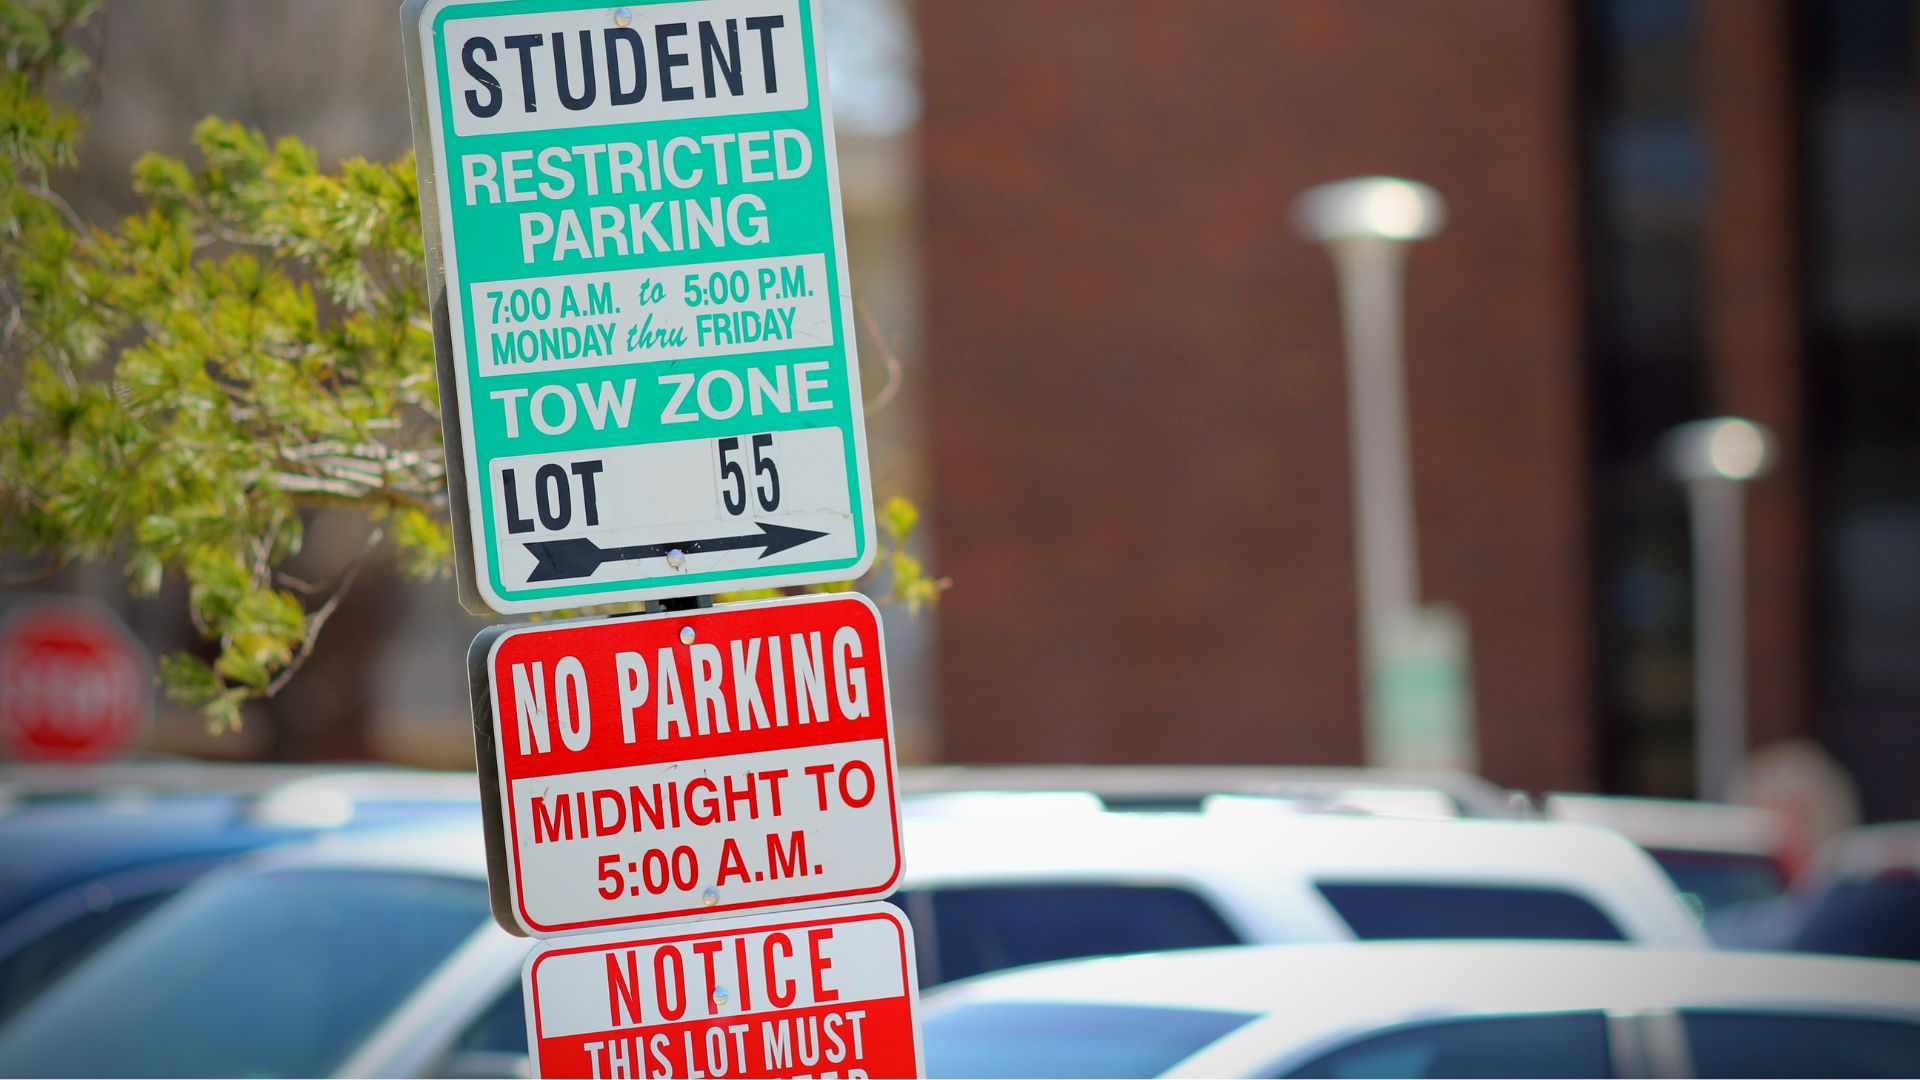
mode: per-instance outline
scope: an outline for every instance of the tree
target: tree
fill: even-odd
[[[0,387],[14,407],[0,422],[0,553],[31,559],[44,572],[74,560],[119,559],[135,595],[153,594],[170,573],[185,578],[193,623],[215,647],[211,661],[183,654],[163,658],[161,681],[174,699],[201,709],[215,729],[237,728],[245,701],[278,693],[293,678],[368,559],[389,540],[407,572],[427,579],[447,575],[453,559],[414,160],[348,160],[328,171],[310,146],[210,118],[195,129],[198,164],[156,154],[138,161],[131,180],[145,210],[110,227],[83,221],[54,189],[54,174],[75,164],[83,118],[54,94],[89,71],[92,54],[77,41],[99,0],[0,0],[0,50],[7,62],[0,93],[0,288]],[[366,535],[357,553],[325,583],[304,582],[286,572],[314,512],[331,506],[363,515]],[[898,497],[881,509],[882,567],[895,599],[916,610],[944,589],[905,549],[918,512]]]

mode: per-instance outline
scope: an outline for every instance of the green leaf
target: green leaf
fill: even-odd
[[[905,497],[896,495],[888,499],[879,509],[878,515],[882,526],[894,545],[904,545],[910,537],[919,519],[919,512],[914,503]]]

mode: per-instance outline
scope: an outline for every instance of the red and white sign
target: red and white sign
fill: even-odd
[[[923,1069],[916,1012],[917,992],[911,930],[892,905],[876,903],[837,907],[814,913],[763,915],[669,928],[546,942],[533,952],[522,974],[534,1075],[619,1080],[644,1077],[728,1078],[741,1077],[919,1077]]]
[[[85,763],[110,759],[136,748],[144,738],[151,713],[152,666],[147,652],[111,612],[95,603],[75,600],[34,601],[15,609],[0,627],[0,749],[17,760],[64,763]]]
[[[499,840],[490,846],[490,877],[505,872],[517,932],[546,936],[655,921],[883,897],[893,889],[901,868],[894,746],[878,612],[859,594],[837,594],[510,630],[493,643],[487,663],[502,819]]]

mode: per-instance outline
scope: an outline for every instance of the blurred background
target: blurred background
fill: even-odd
[[[862,338],[869,388],[883,385],[882,344],[902,362],[898,396],[869,418],[876,493],[918,500],[928,565],[955,583],[933,612],[887,619],[903,762],[1442,764],[1476,771],[1504,788],[1694,795],[1702,640],[1737,660],[1717,685],[1752,747],[1812,739],[1850,776],[1868,820],[1920,816],[1920,809],[1920,260],[1920,6],[1909,0],[1289,1],[967,3],[825,0],[853,283],[878,332]],[[146,150],[188,154],[192,124],[209,113],[315,142],[325,157],[395,158],[412,145],[395,5],[391,0],[110,2],[81,168],[61,189],[90,218],[132,212],[129,167]],[[226,759],[472,765],[463,653],[483,622],[460,612],[450,582],[417,585],[376,566],[340,609],[299,679],[230,735],[160,701],[148,750]],[[1367,659],[1361,616],[1348,375],[1382,309],[1344,329],[1336,264],[1294,204],[1316,184],[1377,173],[1425,182],[1445,202],[1445,225],[1404,249],[1405,435],[1422,621]],[[1764,425],[1770,468],[1747,481],[1733,532],[1703,533],[1700,486],[1677,475],[1670,432],[1686,422],[1725,415]],[[198,647],[179,592],[129,603],[111,566],[73,569],[41,589],[98,597],[156,654]],[[360,534],[320,518],[303,557],[338,566]],[[1701,608],[1713,567],[1730,570],[1742,603]]]
[[[1914,1075],[1920,1071],[1920,416],[1920,0],[821,0],[877,503],[905,495],[922,514],[910,547],[949,587],[928,610],[883,609],[899,760],[897,907],[911,917],[928,1075]],[[0,1075],[528,1076],[533,1062],[520,975],[530,943],[499,928],[503,878],[490,899],[465,655],[488,620],[461,611],[452,581],[417,582],[389,540],[330,617],[305,668],[229,732],[158,693],[153,657],[210,657],[181,580],[134,601],[124,566],[87,563],[0,593],[0,760],[0,867]],[[208,114],[314,143],[324,165],[400,158],[413,146],[396,0],[108,0],[83,35],[99,67],[67,91],[89,117],[79,167],[55,178],[79,218],[111,222],[141,209],[129,173],[152,150],[199,162],[191,131]],[[272,580],[325,583],[361,566],[365,512],[305,509],[305,547]],[[55,439],[12,443],[59,447],[82,489],[107,472]],[[104,747],[133,764],[59,768]],[[34,570],[30,551],[0,561],[8,581]]]

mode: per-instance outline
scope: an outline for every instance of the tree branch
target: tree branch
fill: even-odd
[[[858,315],[869,336],[879,347],[879,354],[887,373],[887,383],[863,406],[866,416],[873,416],[884,410],[897,395],[902,381],[903,365],[882,332],[870,309],[863,303],[856,301],[855,306]]]
[[[88,237],[90,231],[85,222],[67,200],[43,182],[21,185],[21,189],[51,206],[63,217],[71,230],[80,238]]]
[[[310,657],[321,631],[344,597],[350,591],[370,556],[384,537],[384,528],[376,525],[369,532],[361,548],[349,563],[328,599],[307,618],[306,635],[299,649],[280,672],[266,687],[264,697],[274,697],[296,675]]]

